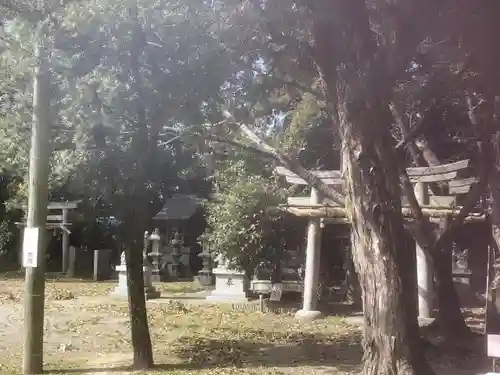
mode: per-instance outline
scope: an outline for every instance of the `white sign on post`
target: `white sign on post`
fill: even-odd
[[[23,247],[23,267],[27,268],[32,266],[32,268],[37,267],[38,263],[38,252],[39,232],[39,228],[24,228]]]
[[[487,353],[488,357],[499,358],[500,356],[500,335],[496,335],[488,334],[487,337]]]

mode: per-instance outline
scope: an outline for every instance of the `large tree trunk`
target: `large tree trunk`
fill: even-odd
[[[378,118],[358,118],[356,122],[347,121],[357,116],[346,111],[340,113],[344,145],[343,150],[343,169],[346,187],[347,200],[346,209],[352,225],[353,257],[361,285],[365,320],[363,346],[364,352],[363,373],[367,375],[384,374],[431,374],[432,371],[423,356],[421,348],[414,295],[415,285],[415,258],[406,251],[399,183],[398,167],[395,163],[395,158],[391,151],[394,145],[389,131],[382,131],[382,125],[378,131],[369,130],[377,127],[376,122],[389,120],[383,113],[389,111],[381,108]]]
[[[343,174],[346,198],[346,211],[351,224],[353,257],[362,292],[364,320],[363,352],[363,375],[400,375],[404,374],[429,375],[433,372],[423,355],[417,320],[416,297],[416,265],[414,253],[406,251],[401,202],[401,195],[398,158],[394,150],[395,145],[390,130],[392,115],[389,108],[395,76],[400,69],[404,70],[407,65],[406,61],[395,55],[389,71],[380,56],[370,21],[370,15],[365,2],[360,0],[330,2],[314,2],[311,8],[314,15],[314,57],[320,69],[328,97],[334,105],[343,144]]]
[[[139,16],[137,1],[134,1],[129,9],[131,19],[134,24],[134,30],[132,34],[132,42],[130,50],[130,70],[132,78],[131,90],[136,97],[133,103],[136,111],[137,131],[132,140],[131,147],[140,150],[136,162],[131,167],[134,172],[131,179],[131,184],[128,196],[132,199],[129,205],[129,212],[124,221],[133,225],[126,234],[128,247],[126,251],[127,263],[127,281],[129,300],[129,311],[131,323],[131,337],[134,355],[133,362],[134,369],[147,369],[153,367],[154,363],[146,309],[143,270],[143,233],[137,229],[137,223],[144,224],[148,218],[144,212],[138,209],[134,200],[141,201],[140,186],[144,186],[147,179],[144,175],[144,171],[147,167],[146,156],[147,152],[154,152],[154,148],[146,151],[142,149],[145,145],[150,144],[147,129],[148,125],[147,114],[142,102],[144,98],[142,77],[140,67],[140,63],[145,43],[144,35]]]
[[[138,370],[147,369],[153,367],[153,357],[151,341],[148,324],[144,289],[143,260],[142,249],[133,245],[126,250],[127,273],[128,301],[131,329],[131,338],[133,349],[133,367]]]

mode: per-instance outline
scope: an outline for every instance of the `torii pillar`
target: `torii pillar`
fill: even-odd
[[[431,318],[433,309],[433,275],[430,258],[416,242],[416,244],[417,289],[418,301],[418,317],[423,318]],[[417,182],[414,187],[415,195],[420,206],[429,204],[429,199],[428,184],[424,182]]]
[[[320,264],[321,234],[321,229],[320,218],[310,218],[308,223],[307,234],[306,261],[305,268],[303,302],[302,309],[298,311],[295,316],[299,319],[312,320],[322,316],[321,312],[317,309],[318,295],[318,287]],[[317,189],[312,188],[310,201],[311,205],[321,204],[322,200]]]

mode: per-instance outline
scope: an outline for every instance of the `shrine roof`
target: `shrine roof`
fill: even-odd
[[[202,200],[197,197],[192,195],[182,194],[175,194],[165,202],[165,204],[163,207],[153,219],[154,220],[187,220],[192,217],[200,206]]]

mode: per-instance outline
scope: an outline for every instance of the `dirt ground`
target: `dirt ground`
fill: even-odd
[[[148,313],[157,369],[146,374],[257,374],[301,374],[336,375],[357,373],[361,359],[360,328],[347,323],[342,316],[331,316],[309,323],[298,323],[291,314],[276,314],[234,310],[229,306],[205,304],[201,301],[179,302],[176,298],[194,289],[190,283],[163,283],[157,286],[162,290],[162,299],[148,301]],[[116,284],[60,280],[47,282],[46,293],[45,345],[45,369],[55,374],[130,374],[126,367],[131,363],[128,316],[126,301],[109,297],[108,293]],[[23,284],[22,280],[0,279],[0,374],[19,374],[22,355],[22,301]],[[440,374],[480,374],[485,360],[462,355],[458,358],[434,353],[434,361]]]

